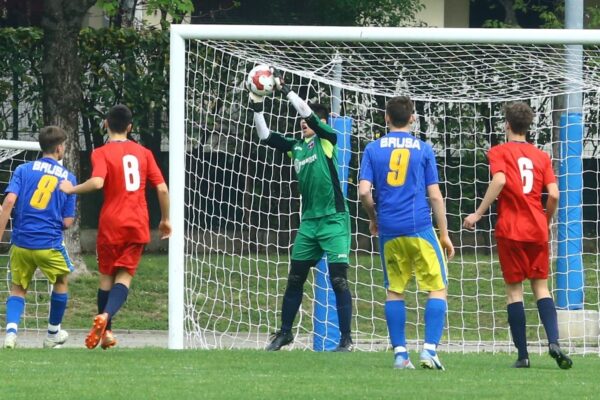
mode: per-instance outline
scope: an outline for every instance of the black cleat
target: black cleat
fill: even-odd
[[[264,350],[269,351],[276,351],[280,350],[283,346],[287,345],[293,342],[294,337],[291,331],[284,332],[280,330],[271,335],[271,341]]]
[[[559,345],[555,343],[551,343],[549,346],[549,353],[551,357],[555,359],[559,368],[564,369],[570,369],[572,366],[572,361],[562,350]]]
[[[514,368],[530,368],[530,362],[528,358],[523,358],[525,359],[519,359],[511,366]]]
[[[339,344],[336,349],[332,350],[335,352],[352,352],[354,348],[354,345],[351,337],[349,336],[343,336],[340,340]]]

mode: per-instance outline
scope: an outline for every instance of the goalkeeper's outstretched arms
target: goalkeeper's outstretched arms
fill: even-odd
[[[264,103],[263,105],[264,97],[255,94],[249,90],[250,108],[253,112],[253,117],[258,136],[261,141],[269,146],[284,152],[289,152],[293,147],[294,142],[286,139],[280,134],[270,131],[265,120],[263,111]]]
[[[335,145],[337,142],[337,135],[333,129],[326,123],[329,111],[326,107],[319,105],[319,110],[314,110],[302,99],[293,91],[289,87],[285,82],[280,72],[272,66],[271,70],[276,82],[275,86],[278,91],[282,92],[294,107],[302,118],[305,119],[306,123],[315,133],[320,138],[325,139]]]

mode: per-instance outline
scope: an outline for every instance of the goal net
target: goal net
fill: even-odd
[[[46,329],[50,302],[51,285],[43,274],[36,272],[29,287],[25,311],[19,329],[34,330]],[[35,142],[6,140],[0,140],[0,192],[4,199],[4,192],[7,187],[13,172],[20,164],[39,158],[40,152],[39,144]],[[1,248],[0,255],[0,275],[2,282],[0,289],[0,320],[4,324],[6,320],[6,306],[5,302],[10,293],[10,285],[11,287],[8,251],[10,244],[10,234],[13,229],[10,220],[0,244]]]
[[[352,123],[346,137],[347,199],[353,226],[349,278],[354,299],[353,334],[359,350],[385,349],[389,344],[384,312],[385,293],[377,240],[369,235],[367,219],[357,196],[360,159],[366,144],[385,133],[384,105],[391,96],[408,95],[415,101],[417,117],[414,135],[432,144],[436,154],[441,188],[445,197],[449,229],[458,254],[448,265],[448,313],[441,350],[514,351],[507,322],[504,286],[494,239],[495,208],[479,222],[475,233],[461,229],[462,219],[478,206],[490,180],[486,154],[490,147],[505,140],[502,107],[510,101],[526,101],[536,114],[528,139],[552,156],[561,189],[560,210],[551,230],[552,274],[548,281],[560,310],[561,343],[572,352],[598,352],[599,262],[598,250],[599,124],[600,54],[592,36],[553,31],[406,29],[296,27],[291,33],[288,27],[175,26],[172,32],[170,128],[170,183],[174,198],[173,213],[174,234],[170,246],[170,347],[214,348],[263,347],[280,325],[280,313],[294,236],[299,224],[301,203],[290,159],[258,142],[244,82],[247,72],[257,64],[270,64],[282,71],[289,86],[307,101],[327,104]],[[324,272],[313,268],[294,327],[295,341],[292,348],[310,348],[335,328],[315,333],[315,327],[335,316],[323,279]],[[299,139],[299,116],[283,96],[276,94],[265,100],[265,117],[270,129]],[[406,290],[407,336],[411,350],[422,344],[424,333],[423,318],[426,295],[414,283]],[[546,351],[546,338],[529,285],[525,286],[529,351]],[[567,54],[578,44],[583,58],[568,59]],[[316,307],[325,307],[325,314],[315,312]]]

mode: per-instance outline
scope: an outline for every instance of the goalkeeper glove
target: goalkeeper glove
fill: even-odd
[[[265,96],[260,96],[251,91],[247,84],[246,85],[247,90],[248,88],[250,102],[249,103],[250,108],[255,112],[262,112],[264,107],[263,103],[264,97]]]
[[[289,87],[286,85],[282,75],[281,72],[274,67],[270,67],[273,76],[275,81],[275,88],[286,96],[290,91]]]

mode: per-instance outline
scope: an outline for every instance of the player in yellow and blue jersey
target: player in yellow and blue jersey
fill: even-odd
[[[361,201],[370,219],[370,230],[373,235],[379,235],[381,256],[384,274],[384,284],[387,290],[385,312],[391,343],[394,349],[395,359],[394,368],[414,369],[406,348],[405,327],[406,315],[404,297],[405,288],[414,271],[420,289],[430,292],[425,309],[425,341],[420,359],[422,367],[432,369],[444,369],[435,351],[442,335],[447,306],[446,299],[447,272],[444,249],[449,257],[454,257],[454,248],[448,235],[444,201],[439,188],[435,157],[431,146],[410,134],[411,126],[415,119],[413,102],[408,97],[400,96],[387,101],[385,119],[389,132],[383,137],[367,145],[361,162],[359,190]],[[433,228],[431,216],[432,210],[440,234],[439,241]],[[376,201],[372,194],[372,188],[376,189]]]
[[[44,347],[51,348],[59,347],[68,339],[68,333],[60,328],[68,298],[67,276],[73,267],[63,243],[63,230],[71,226],[75,217],[76,196],[63,194],[58,188],[59,182],[66,179],[76,184],[75,176],[58,162],[64,157],[66,134],[64,130],[56,126],[49,126],[41,129],[39,136],[39,143],[43,154],[41,159],[23,164],[16,168],[5,191],[6,195],[0,214],[0,239],[4,232],[12,212],[13,224],[10,253],[11,291],[6,303],[6,315],[7,321],[4,348],[12,348],[16,346],[18,326],[24,310],[27,290],[36,268],[40,268],[53,286],[50,308],[47,336],[44,341]]]

